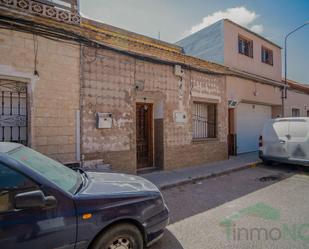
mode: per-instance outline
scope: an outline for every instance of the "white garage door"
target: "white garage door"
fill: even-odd
[[[243,153],[250,152],[258,150],[258,142],[261,130],[262,130],[264,125],[267,120],[271,118],[271,107],[269,106],[240,103],[237,107],[237,153]]]

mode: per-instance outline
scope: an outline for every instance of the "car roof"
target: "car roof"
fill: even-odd
[[[298,121],[300,120],[305,121],[309,121],[309,117],[288,117],[286,118],[277,118],[273,120],[276,121]]]
[[[17,143],[5,142],[0,142],[0,153],[8,153],[8,152],[13,150],[19,147],[24,146],[22,145]]]

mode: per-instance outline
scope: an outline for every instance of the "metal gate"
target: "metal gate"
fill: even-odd
[[[21,143],[22,144],[27,145],[28,136],[27,133],[27,87],[26,83],[15,81],[10,80],[0,79],[0,97],[1,101],[0,108],[0,139],[1,141]]]

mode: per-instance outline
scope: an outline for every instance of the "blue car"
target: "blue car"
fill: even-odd
[[[23,248],[36,249],[82,249],[86,248],[95,249],[141,249],[152,244],[162,236],[169,219],[169,212],[157,187],[148,181],[138,176],[112,173],[94,173],[71,169],[25,146],[18,144],[1,142],[0,147],[0,249],[19,249]]]

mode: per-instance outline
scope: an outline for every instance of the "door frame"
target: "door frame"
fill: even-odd
[[[138,101],[135,103],[135,125],[137,123],[136,109],[137,110],[137,105],[147,105],[149,108],[150,106],[151,114],[148,115],[148,121],[149,125],[148,132],[150,142],[148,144],[148,158],[149,166],[143,167],[138,168],[137,149],[137,131],[136,129],[135,131],[135,146],[136,154],[135,152],[136,161],[136,165],[137,171],[147,170],[148,169],[153,169],[155,168],[154,161],[154,116],[154,103],[152,102],[144,102]],[[136,126],[136,125],[135,126],[135,130],[136,128]]]

